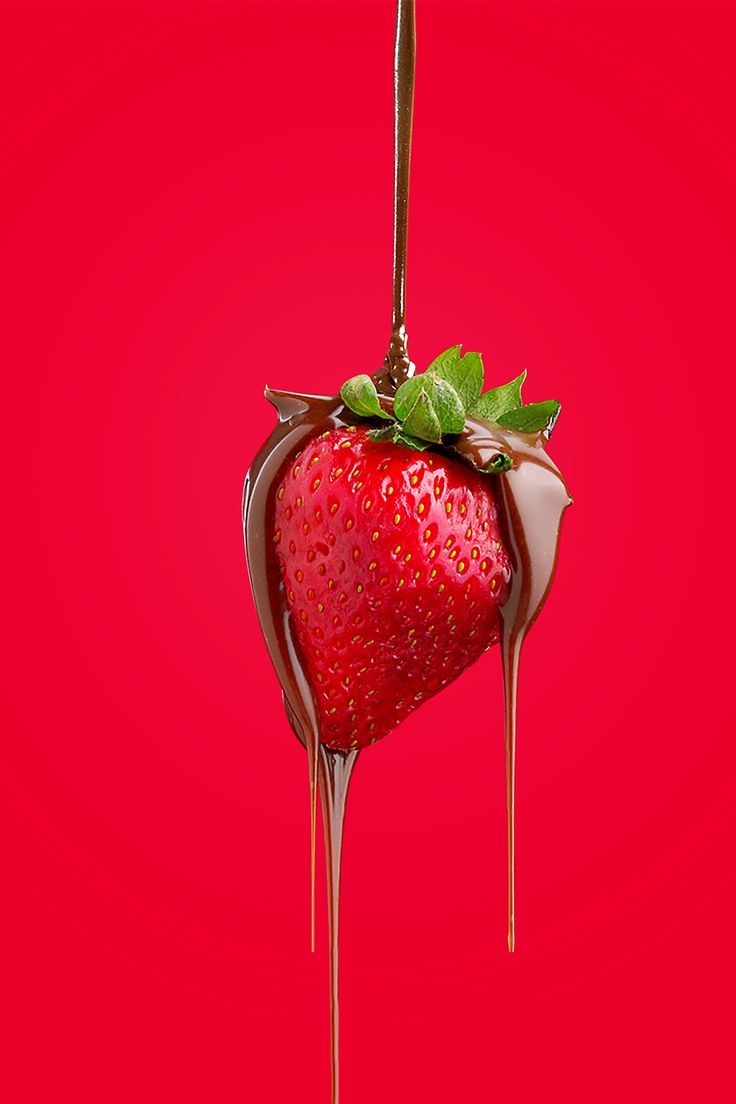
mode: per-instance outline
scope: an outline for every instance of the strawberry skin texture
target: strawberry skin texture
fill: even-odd
[[[417,707],[457,677],[500,637],[499,607],[507,598],[512,568],[501,537],[492,479],[436,452],[415,452],[388,442],[373,442],[365,429],[350,426],[315,436],[283,469],[275,487],[274,538],[285,596],[319,712],[321,741],[338,751],[365,747],[388,734]]]

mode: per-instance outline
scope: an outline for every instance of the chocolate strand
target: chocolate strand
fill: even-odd
[[[415,75],[415,0],[398,0],[394,60],[394,234],[392,332],[383,370],[374,377],[378,390],[391,395],[405,379],[413,375],[414,369],[407,352],[406,315],[406,277],[409,186]]]

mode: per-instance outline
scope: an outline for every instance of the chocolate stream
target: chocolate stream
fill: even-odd
[[[398,0],[394,58],[394,245],[393,270],[392,332],[386,364],[392,374],[398,371],[406,375],[410,365],[407,350],[406,319],[406,282],[410,169],[415,77],[415,0]]]

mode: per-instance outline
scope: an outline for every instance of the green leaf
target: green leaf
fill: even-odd
[[[447,378],[445,373],[453,371],[459,363],[461,358],[461,345],[457,345],[447,349],[432,361],[426,370],[426,373],[438,374],[443,378]]]
[[[465,411],[457,393],[450,383],[439,377],[426,374],[416,376],[404,382],[397,391],[394,401],[394,414],[401,422],[409,416],[422,392],[428,396],[439,421],[442,434],[457,434],[463,431],[465,423]]]
[[[483,386],[483,365],[480,353],[470,352],[461,357],[459,345],[448,350],[433,361],[427,370],[427,375],[432,375],[444,380],[454,388],[458,395],[465,411],[470,411],[479,399]]]
[[[443,434],[458,434],[462,432],[465,426],[465,409],[458,393],[450,383],[439,377],[431,378],[432,393],[432,402],[439,421]]]
[[[471,411],[471,415],[485,421],[498,422],[500,417],[510,411],[522,407],[521,389],[526,377],[526,370],[516,378],[508,383],[485,392],[479,399]]]
[[[498,418],[498,424],[517,431],[530,433],[543,431],[549,436],[559,415],[561,408],[560,403],[555,400],[550,400],[544,402],[534,403],[509,411]]]
[[[513,465],[512,459],[506,454],[502,453],[498,453],[486,466],[484,470],[489,473],[494,474],[499,474],[509,470]]]
[[[426,389],[426,378],[421,375],[415,375],[401,384],[395,395],[393,409],[395,417],[400,421],[407,417],[416,402],[421,391]]]
[[[380,404],[376,388],[370,376],[363,374],[350,378],[342,387],[340,394],[345,404],[356,414],[362,417],[378,417],[388,420],[392,420],[391,416],[383,411]]]
[[[402,423],[401,431],[411,437],[416,437],[421,440],[433,443],[440,443],[442,438],[442,431],[439,419],[427,391],[421,389],[418,394],[416,402]]]

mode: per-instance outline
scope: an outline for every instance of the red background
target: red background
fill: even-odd
[[[328,392],[379,363],[388,340],[391,243],[391,4],[3,6],[0,12],[4,247],[2,447],[7,653],[0,794],[5,1031],[0,1085],[9,1104],[31,1101],[326,1101],[328,1092],[326,955],[322,895],[317,959],[308,953],[306,768],[283,715],[246,583],[239,509],[244,470],[273,422],[263,384]],[[343,948],[344,1101],[730,1100],[734,897],[732,835],[733,418],[734,56],[736,9],[731,5],[507,5],[421,3],[410,239],[410,347],[419,366],[454,341],[481,351],[497,383],[529,369],[528,400],[558,395],[565,407],[551,447],[574,492],[555,589],[525,651],[519,755],[519,951],[505,953],[503,766],[499,656],[491,654],[358,763],[347,829]]]

